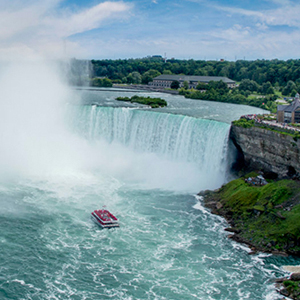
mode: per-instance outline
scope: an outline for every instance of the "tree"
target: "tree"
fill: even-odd
[[[128,84],[130,84],[134,83],[134,80],[131,72],[127,77],[126,80]]]
[[[269,81],[265,83],[263,83],[262,88],[262,93],[266,95],[269,94],[274,94],[274,90],[270,82]]]
[[[295,97],[296,93],[297,95],[297,90],[293,89],[291,93],[291,97]]]
[[[154,78],[162,74],[158,71],[153,69],[151,69],[149,70],[142,75],[142,82],[143,84],[147,84],[151,81],[153,81],[153,77]]]
[[[168,75],[172,75],[172,72],[170,70],[166,69],[164,69],[163,72],[163,74]]]
[[[112,87],[112,85],[113,85],[111,80],[107,78],[93,78],[92,82],[91,83],[92,86],[101,87]]]
[[[197,90],[206,90],[208,86],[208,85],[202,82],[198,82],[197,86],[196,87]]]
[[[172,81],[171,85],[171,89],[178,89],[180,86],[180,82],[176,80]]]
[[[135,71],[131,73],[133,78],[133,83],[138,84],[140,84],[142,80],[142,77],[140,73],[136,71]]]
[[[282,95],[283,95],[287,96],[291,94],[291,93],[295,88],[295,90],[297,89],[296,85],[293,81],[289,80],[287,84],[282,91]]]
[[[241,91],[245,91],[247,90],[252,91],[250,92],[258,91],[259,87],[259,86],[255,81],[248,79],[243,79],[240,84],[239,86],[239,90]]]
[[[184,89],[188,89],[189,88],[189,84],[188,81],[184,81],[183,83],[183,87]]]

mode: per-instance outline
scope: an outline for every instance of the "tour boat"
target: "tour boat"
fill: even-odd
[[[111,213],[108,210],[104,209],[98,209],[100,210],[95,210],[91,213],[91,217],[95,223],[102,227],[103,228],[108,228],[119,227],[118,219]]]

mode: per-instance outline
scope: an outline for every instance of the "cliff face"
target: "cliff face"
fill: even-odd
[[[245,128],[232,125],[230,132],[230,139],[231,139],[243,158],[245,167],[249,169],[257,170],[261,170],[268,172],[276,173],[279,177],[292,176],[300,173],[300,140],[295,141],[292,136],[282,134],[262,128],[256,127]]]

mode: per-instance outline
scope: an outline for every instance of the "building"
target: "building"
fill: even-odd
[[[170,88],[173,81],[177,81],[180,83],[180,87],[182,87],[184,82],[188,82],[189,86],[189,88],[196,88],[197,84],[199,83],[203,83],[207,84],[211,81],[220,81],[220,80],[226,83],[229,88],[233,88],[236,86],[235,81],[232,80],[226,77],[208,76],[197,76],[175,75],[161,75],[159,76],[154,78],[152,82],[149,82],[149,86],[150,85],[154,87]]]
[[[298,93],[295,96],[294,101],[289,105],[278,105],[277,108],[277,121],[281,123],[300,123],[300,97]]]

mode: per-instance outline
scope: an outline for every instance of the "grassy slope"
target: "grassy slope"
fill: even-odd
[[[246,183],[243,178],[232,181],[222,187],[217,191],[208,195],[208,201],[214,200],[220,202],[223,206],[214,212],[224,215],[237,230],[241,231],[239,235],[258,248],[261,248],[270,251],[278,250],[300,255],[300,202],[299,198],[300,192],[300,184],[298,181],[284,180],[273,182],[261,187],[256,186],[252,186]]]

